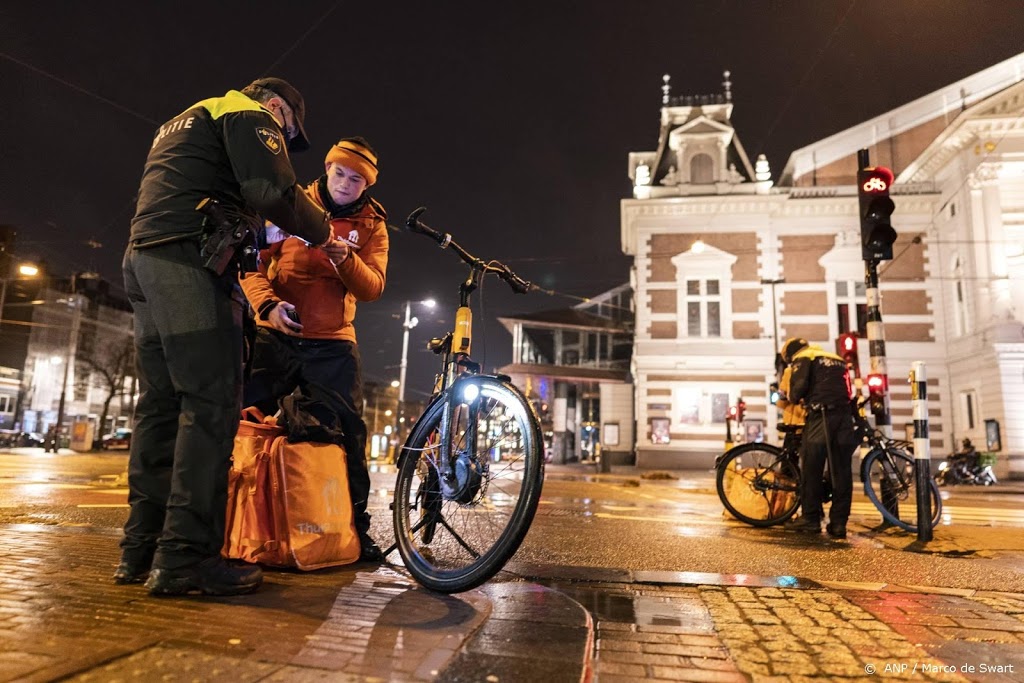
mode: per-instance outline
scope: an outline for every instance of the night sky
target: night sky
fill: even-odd
[[[504,259],[526,278],[570,296],[512,295],[498,279],[484,287],[486,336],[478,330],[473,353],[489,367],[509,362],[511,339],[492,318],[520,312],[563,307],[627,281],[629,261],[620,251],[619,201],[630,195],[626,154],[656,148],[663,73],[672,75],[673,95],[720,93],[723,69],[732,71],[735,128],[751,159],[765,152],[777,179],[791,151],[875,116],[1023,51],[1021,0],[719,0],[459,2],[215,2],[211,3],[58,2],[4,4],[0,12],[0,141],[0,224],[16,225],[18,257],[45,258],[53,273],[93,270],[120,285],[120,264],[144,159],[157,126],[193,103],[269,74],[286,78],[305,94],[311,150],[293,157],[302,184],[322,174],[325,151],[340,137],[362,134],[378,149],[381,173],[373,193],[398,226],[416,206],[428,206],[424,221],[446,230],[478,257]],[[464,270],[456,259],[420,236],[393,233],[388,287],[381,301],[360,306],[356,323],[368,380],[395,379],[401,352],[400,313],[406,299],[437,297],[443,304],[412,333],[408,397],[427,391],[436,364],[422,343],[449,323]]]

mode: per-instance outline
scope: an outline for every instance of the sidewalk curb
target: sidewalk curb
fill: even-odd
[[[576,601],[559,591],[538,584],[513,582],[487,585],[480,589],[491,599],[492,611],[485,624],[468,639],[450,665],[438,675],[438,680],[453,682],[536,680],[585,683],[593,679],[592,663],[594,652],[595,628],[590,612]]]

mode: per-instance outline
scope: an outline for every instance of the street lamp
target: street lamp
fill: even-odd
[[[785,278],[776,278],[774,279],[761,279],[761,285],[771,285],[772,301],[773,327],[773,338],[774,352],[779,353],[778,329],[777,318],[777,308],[776,285],[785,283]]]
[[[2,279],[2,284],[0,284],[0,325],[2,325],[4,308],[6,301],[6,295],[8,282],[13,279],[17,280],[22,278],[29,279],[36,277],[39,273],[39,268],[35,264],[29,263],[23,263],[18,266],[17,273],[19,277],[12,278],[8,277]]]
[[[398,403],[396,417],[396,433],[400,430],[404,406],[404,397],[406,381],[407,359],[410,330],[418,324],[418,318],[411,315],[411,307],[414,302],[420,304],[432,310],[436,304],[433,298],[415,302],[407,300],[405,304],[405,314],[403,326],[403,337],[402,352],[398,385]]]

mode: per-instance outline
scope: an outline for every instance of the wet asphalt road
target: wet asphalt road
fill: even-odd
[[[725,517],[708,473],[697,471],[675,479],[644,479],[636,474],[590,475],[581,467],[550,467],[541,504],[529,536],[501,579],[536,576],[539,566],[573,566],[582,578],[593,568],[794,577],[818,581],[881,583],[1024,592],[1024,514],[1018,509],[1022,494],[943,489],[947,514],[930,544],[916,543],[916,535],[893,529],[877,531],[881,518],[859,490],[855,495],[849,538],[844,541],[799,536],[777,529],[756,529]],[[36,448],[0,454],[0,524],[44,524],[120,528],[127,512],[124,476],[126,457],[123,453],[49,455]],[[391,468],[384,466],[372,474],[373,533],[383,548],[392,541],[389,505],[394,475]]]

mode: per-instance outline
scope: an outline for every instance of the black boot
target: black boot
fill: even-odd
[[[815,521],[809,520],[805,517],[801,516],[785,522],[783,526],[785,530],[803,534],[821,534],[821,525],[820,521]]]
[[[172,596],[198,592],[205,595],[225,596],[245,594],[257,590],[262,582],[263,574],[261,569],[256,565],[233,566],[218,556],[209,558],[195,565],[175,569],[153,568],[145,585],[153,596]]]
[[[144,551],[123,551],[120,562],[112,576],[114,583],[121,585],[143,583],[149,574],[154,554],[154,550]]]
[[[383,562],[384,556],[382,550],[373,540],[369,535],[360,535],[360,549],[361,547],[359,562],[371,562],[378,563]]]
[[[836,539],[845,539],[847,535],[846,525],[838,523],[829,523],[826,527],[826,532],[829,537]]]

